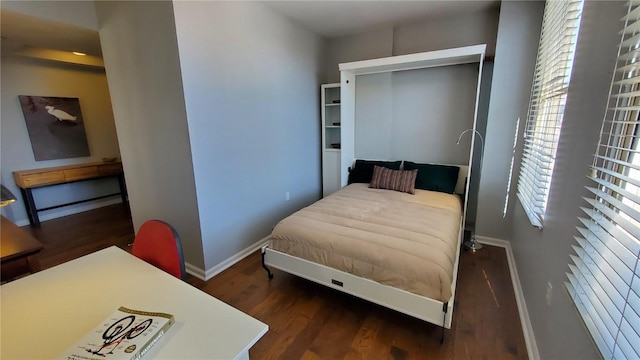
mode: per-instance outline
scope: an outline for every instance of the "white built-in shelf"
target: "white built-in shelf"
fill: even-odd
[[[322,136],[322,166],[323,196],[327,196],[340,188],[341,148],[336,148],[331,145],[335,144],[337,146],[342,143],[341,110],[341,88],[339,83],[323,84],[321,87],[321,97],[320,102],[321,106]]]

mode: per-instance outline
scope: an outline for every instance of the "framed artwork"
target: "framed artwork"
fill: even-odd
[[[19,95],[19,98],[36,162],[37,161],[90,156],[85,129],[78,98],[52,97]]]

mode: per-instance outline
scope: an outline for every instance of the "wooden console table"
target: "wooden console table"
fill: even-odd
[[[1,221],[0,225],[1,233],[0,239],[1,243],[0,248],[1,255],[0,262],[1,266],[0,273],[0,280],[5,281],[27,273],[34,273],[41,270],[37,255],[43,248],[42,244],[27,232],[17,226],[3,216],[0,216]]]
[[[100,199],[117,195],[121,195],[123,203],[127,201],[126,189],[122,164],[119,160],[115,162],[95,162],[64,166],[18,171],[13,172],[14,179],[16,184],[21,190],[31,226],[40,227],[40,222],[38,212]],[[119,182],[120,192],[116,193],[68,203],[42,208],[37,208],[32,193],[32,189],[41,187],[94,179],[102,177],[117,177]]]

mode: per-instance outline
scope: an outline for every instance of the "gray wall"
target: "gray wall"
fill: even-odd
[[[18,202],[2,209],[2,213],[19,225],[28,225],[28,220],[19,189],[15,185],[12,174],[13,171],[80,163],[90,161],[99,161],[104,157],[120,156],[106,76],[103,70],[46,61],[42,61],[12,56],[2,56],[1,61],[1,166],[1,180],[18,198]],[[17,95],[78,97],[82,112],[91,156],[87,157],[41,161],[35,160],[21,107]],[[112,178],[60,185],[33,190],[36,205],[41,208],[118,192],[117,180]],[[38,213],[42,221],[66,215],[104,204],[120,202],[120,197],[115,197],[107,200],[97,201],[46,211]]]
[[[395,27],[393,38],[393,55],[399,55],[435,50],[482,44],[487,44],[486,55],[493,56],[495,52],[495,42],[498,24],[499,8],[434,19],[430,19],[402,24]]]
[[[584,186],[590,183],[586,177],[595,150],[602,121],[605,111],[620,36],[617,32],[623,27],[619,19],[624,16],[625,7],[623,2],[607,2],[585,1],[570,89],[568,95],[543,230],[537,230],[531,226],[520,204],[514,204],[511,241],[521,281],[540,354],[542,359],[599,359],[600,357],[564,288],[573,238],[579,234],[575,228],[579,223],[576,217],[584,215],[578,208],[587,204],[580,197],[587,195]],[[553,287],[551,306],[547,305],[545,299],[546,286],[549,281]]]
[[[380,27],[358,34],[329,39],[325,59],[325,76],[323,82],[328,83],[341,81],[338,69],[339,63],[379,58],[383,57],[481,44],[487,44],[487,55],[493,55],[495,46],[496,33],[498,24],[498,9],[487,10],[466,14],[443,17],[436,19],[428,18],[400,25]]]
[[[100,35],[127,185],[133,222],[136,231],[145,220],[157,218],[171,223],[181,236],[185,259],[188,263],[203,268],[204,262],[190,144],[181,78],[172,6],[171,2],[96,2]]]
[[[477,220],[478,201],[479,197],[482,163],[484,159],[483,151],[486,146],[486,132],[493,75],[494,64],[493,60],[488,60],[483,63],[482,75],[478,103],[478,110],[476,124],[476,129],[482,136],[482,140],[478,137],[475,144],[475,150],[473,154],[473,164],[469,189],[468,203],[466,219],[467,224],[471,224],[474,228]],[[461,141],[470,141],[470,132],[464,137],[469,137],[469,139],[461,139]]]
[[[479,65],[475,64],[367,75],[357,76],[356,87],[355,154],[357,158],[392,160],[406,160],[420,162],[432,162],[454,164],[469,164],[470,136],[464,139],[458,147],[456,143],[459,133],[473,126],[473,121]]]
[[[363,33],[335,38],[327,40],[327,44],[324,62],[325,68],[323,83],[340,83],[340,74],[337,66],[341,63],[386,57],[393,55],[393,27],[387,26],[377,28]]]
[[[321,197],[319,96],[322,46],[321,38],[304,29],[260,3],[248,2],[174,2],[176,28],[194,168],[206,269],[209,269],[267,236],[279,220]],[[290,192],[290,201],[285,200],[285,192]]]
[[[485,140],[485,150],[480,181],[476,227],[476,235],[508,240],[510,238],[511,211],[504,217],[503,212],[509,180],[509,173],[513,155],[513,147],[517,118],[521,117],[520,130],[524,128],[530,94],[544,6],[544,2],[534,1],[508,1],[502,3],[498,33]],[[519,167],[515,166],[511,189],[515,189]],[[514,206],[515,195],[511,195],[509,209]]]

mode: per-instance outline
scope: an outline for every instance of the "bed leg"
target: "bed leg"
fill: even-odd
[[[448,302],[447,302],[443,304],[443,320],[442,329],[441,344],[445,343],[444,342],[445,328],[446,317],[448,310]]]
[[[261,254],[262,258],[261,263],[263,268],[267,271],[267,275],[270,281],[273,277],[273,274],[270,269],[266,266],[265,261],[265,252],[266,254],[265,248],[267,247],[263,247],[261,250]]]

